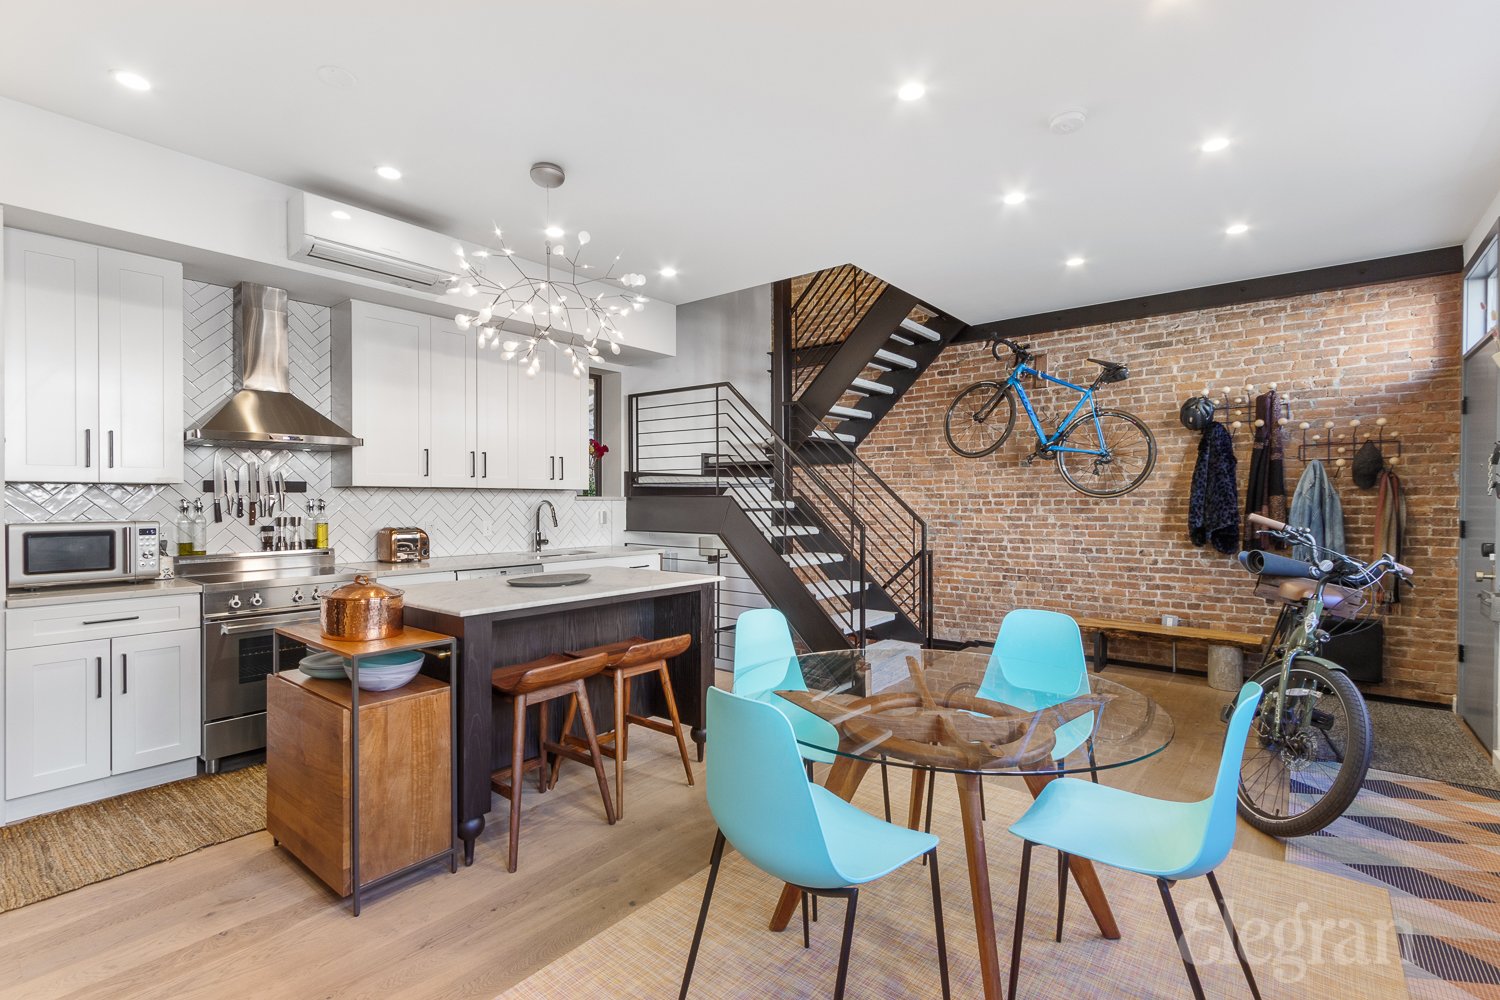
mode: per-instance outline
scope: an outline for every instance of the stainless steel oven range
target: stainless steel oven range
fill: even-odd
[[[287,624],[318,620],[319,597],[354,578],[354,573],[337,571],[332,549],[182,557],[176,561],[176,574],[203,584],[203,716],[202,757],[209,774],[218,771],[222,759],[265,747],[266,723],[265,679],[271,669],[272,641],[279,642],[282,669],[295,665],[307,651],[302,644],[274,636],[274,629]]]

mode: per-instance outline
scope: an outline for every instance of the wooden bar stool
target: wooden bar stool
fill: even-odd
[[[628,755],[628,730],[632,723],[675,737],[689,785],[695,784],[691,764],[676,705],[667,663],[670,658],[682,654],[692,645],[692,635],[684,635],[651,641],[637,637],[588,649],[568,652],[571,657],[590,658],[603,655],[608,659],[603,672],[612,676],[614,691],[614,731],[600,740],[602,753],[615,759],[616,780],[616,817],[622,817],[624,805],[624,763]],[[657,673],[663,688],[669,721],[637,715],[630,712],[631,682],[635,677]],[[575,708],[570,703],[562,734],[563,742],[577,747],[577,737],[570,737]],[[552,764],[552,779],[554,783],[561,763],[560,758]]]
[[[508,872],[517,871],[521,804],[521,787],[526,771],[538,769],[538,792],[545,792],[550,785],[548,771],[548,753],[593,765],[609,824],[616,823],[617,815],[611,800],[584,681],[600,672],[609,660],[603,653],[580,658],[555,654],[529,662],[496,668],[492,672],[492,688],[513,700],[514,721],[511,766],[492,773],[491,788],[510,800]],[[548,703],[561,698],[568,698],[568,729],[576,713],[581,716],[586,739],[579,744],[554,743],[548,736]],[[529,760],[524,759],[527,706],[538,705],[538,756]]]

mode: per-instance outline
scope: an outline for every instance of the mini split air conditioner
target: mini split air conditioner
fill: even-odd
[[[464,244],[444,235],[368,211],[300,191],[288,200],[288,253],[291,258],[424,291],[445,292],[457,263],[456,250]]]

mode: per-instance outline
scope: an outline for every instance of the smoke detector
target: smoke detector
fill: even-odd
[[[1051,117],[1049,121],[1049,129],[1055,134],[1064,135],[1073,133],[1081,129],[1087,121],[1085,112],[1080,109],[1074,108],[1061,111]]]

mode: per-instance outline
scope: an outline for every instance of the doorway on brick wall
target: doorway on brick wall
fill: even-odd
[[[1462,417],[1461,461],[1460,616],[1460,654],[1457,708],[1460,715],[1492,754],[1497,744],[1497,627],[1494,616],[1500,613],[1500,592],[1496,588],[1497,499],[1490,491],[1489,459],[1500,437],[1500,371],[1494,362],[1500,350],[1492,338],[1464,361],[1464,411]]]

